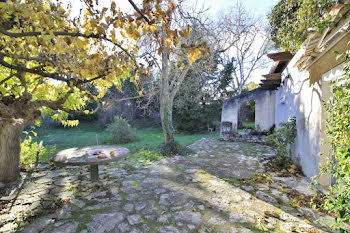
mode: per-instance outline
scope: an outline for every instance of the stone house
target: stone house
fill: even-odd
[[[255,117],[255,124],[257,129],[266,130],[274,126],[278,127],[281,122],[286,122],[291,117],[296,117],[297,135],[295,141],[291,146],[293,161],[301,167],[304,174],[310,178],[319,173],[319,164],[324,163],[331,153],[327,141],[325,125],[326,114],[322,103],[329,98],[332,92],[331,85],[333,81],[341,78],[343,73],[344,60],[338,59],[335,51],[341,53],[350,49],[350,9],[345,7],[333,8],[334,15],[343,15],[336,19],[335,27],[325,30],[322,35],[316,32],[311,32],[299,50],[293,55],[288,52],[283,52],[266,55],[276,63],[268,75],[264,75],[259,88],[224,101],[222,110],[221,131],[221,138],[229,138],[237,132],[239,106],[243,102],[252,99],[256,100]],[[331,181],[329,175],[320,178],[320,182],[324,185],[329,185]]]

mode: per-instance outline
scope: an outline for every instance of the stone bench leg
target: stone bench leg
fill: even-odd
[[[98,165],[90,165],[90,171],[91,181],[96,181],[100,178],[99,177]]]

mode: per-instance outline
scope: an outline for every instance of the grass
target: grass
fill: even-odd
[[[115,144],[110,142],[108,133],[91,123],[80,123],[79,126],[71,128],[53,128],[48,130],[46,135],[41,134],[40,129],[38,131],[38,135],[34,140],[39,142],[43,139],[44,145],[56,145],[56,152],[67,148],[89,146],[98,144],[119,145],[128,148],[130,151],[129,159],[143,159],[146,161],[154,161],[162,158],[157,152],[162,143],[164,142],[162,130],[159,128],[141,128],[136,131],[139,136],[139,140],[135,142],[124,144]],[[218,137],[218,134],[197,134],[191,135],[179,134],[175,134],[175,138],[183,147],[187,146],[204,137]]]
[[[255,122],[242,122],[244,128],[256,129],[255,128]]]

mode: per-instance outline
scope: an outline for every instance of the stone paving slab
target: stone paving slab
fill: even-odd
[[[225,142],[214,139],[202,139],[188,147],[194,152],[190,155],[163,159],[148,166],[143,166],[139,163],[133,163],[127,160],[105,166],[101,171],[101,181],[94,183],[90,182],[87,168],[81,167],[40,171],[25,179],[5,195],[0,196],[0,203],[3,207],[0,211],[0,232],[90,232],[154,232],[167,233],[206,232],[210,233],[259,232],[327,232],[327,229],[321,227],[316,221],[320,214],[306,207],[297,209],[290,205],[291,200],[280,191],[281,187],[288,189],[296,188],[300,193],[311,194],[306,178],[300,177],[278,177],[271,174],[273,185],[269,186],[259,185],[243,185],[229,181],[231,180],[251,177],[262,173],[265,159],[274,155],[269,147],[257,144]],[[42,217],[29,218],[38,215]]]

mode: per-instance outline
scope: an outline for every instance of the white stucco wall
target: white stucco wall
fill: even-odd
[[[255,99],[255,125],[257,129],[264,130],[269,130],[275,123],[275,91],[271,90],[267,90],[263,92]]]
[[[294,66],[296,62],[304,52],[304,49],[300,49],[290,62],[288,66],[284,71],[282,75],[283,79],[283,83],[276,93],[275,108],[275,123],[277,128],[281,122],[285,122],[291,117],[295,116],[296,118],[297,131],[298,131],[296,139],[292,146],[292,158],[294,162],[302,167],[303,172],[308,178],[318,174],[318,166],[320,159],[319,155],[320,149],[320,136],[321,124],[322,100],[320,83],[310,84],[308,71],[301,72]]]
[[[237,130],[238,118],[238,104],[236,100],[226,99],[223,104],[221,118],[221,122],[231,122],[232,124],[232,128],[233,132],[236,132]],[[223,136],[222,128],[221,127],[220,134],[221,139]]]
[[[267,130],[271,128],[275,123],[275,90],[265,90],[258,88],[251,91],[242,94],[238,96],[227,99],[224,102],[222,108],[221,123],[222,121],[221,130],[221,139],[225,136],[223,133],[223,122],[232,124],[232,129],[230,133],[233,134],[237,132],[238,121],[238,117],[240,104],[253,99],[256,101],[255,106],[255,122],[256,128],[258,125],[260,130]]]

